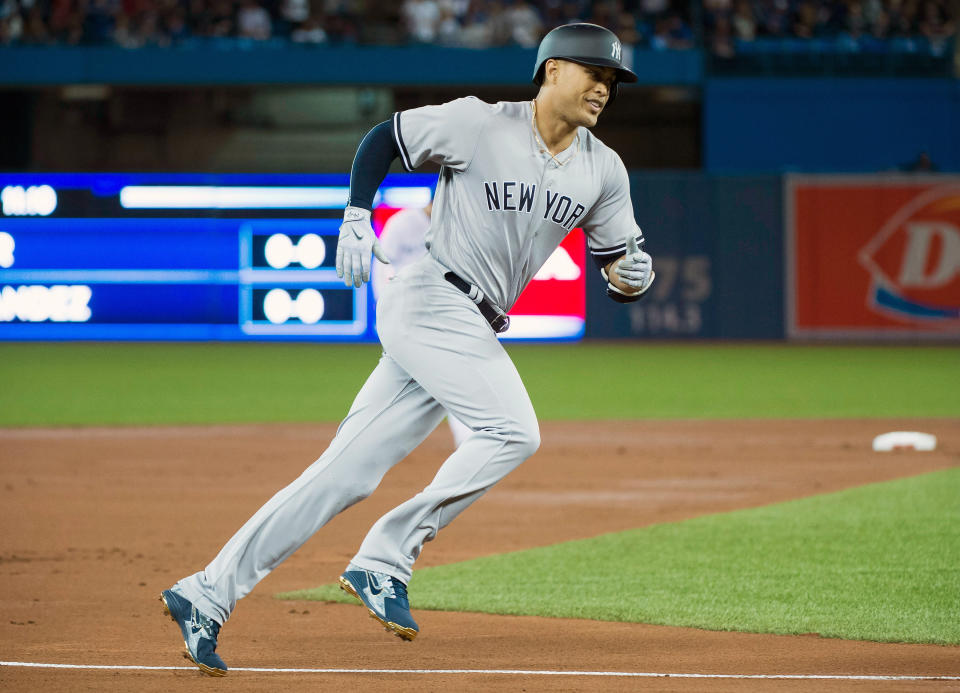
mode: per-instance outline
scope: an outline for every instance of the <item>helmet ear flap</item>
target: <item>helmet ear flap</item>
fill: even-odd
[[[542,85],[545,77],[545,68],[546,60],[537,68],[533,81],[535,85],[540,86]]]

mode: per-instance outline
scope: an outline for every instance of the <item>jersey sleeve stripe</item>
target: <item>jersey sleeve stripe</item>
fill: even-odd
[[[590,252],[596,255],[599,254],[609,254],[615,252],[620,252],[622,255],[626,248],[625,241],[614,246],[598,248],[590,248]],[[645,241],[642,232],[636,236],[637,244],[642,247]]]
[[[598,249],[590,248],[591,254],[596,255],[607,255],[615,253],[624,254],[626,247],[625,243],[622,243],[617,246],[615,246],[604,248],[596,248]]]
[[[590,248],[590,252],[593,259],[598,268],[606,267],[606,265],[622,256],[626,254],[626,242],[614,246],[602,248]],[[638,245],[642,248],[644,243],[644,239],[641,232],[637,237]]]
[[[400,127],[400,113],[398,110],[393,117],[393,134],[399,150],[401,154],[401,160],[404,167],[408,172],[412,172],[414,169],[411,163],[408,151],[404,143]]]
[[[611,262],[621,257],[625,254],[625,248],[622,248],[618,251],[614,251],[603,253],[598,253],[591,250],[591,256],[598,268],[602,268]]]

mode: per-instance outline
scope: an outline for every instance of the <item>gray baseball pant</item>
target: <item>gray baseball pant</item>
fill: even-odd
[[[388,470],[418,446],[448,411],[474,431],[442,465],[433,480],[423,491],[380,518],[369,531],[352,563],[356,567],[387,573],[407,583],[424,543],[535,451],[540,444],[539,429],[530,399],[511,360],[473,302],[443,278],[444,269],[428,254],[423,259],[404,269],[388,284],[377,307],[377,323],[384,354],[356,398],[327,450],[291,484],[277,493],[246,522],[205,569],[178,582],[175,587],[201,611],[221,624],[227,620],[240,599],[334,516],[372,493]]]

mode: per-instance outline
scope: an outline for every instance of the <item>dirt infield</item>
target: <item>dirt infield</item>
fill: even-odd
[[[315,425],[0,430],[0,661],[100,665],[185,666],[175,625],[162,617],[157,593],[180,577],[201,568],[248,516],[321,453],[335,427]],[[541,451],[463,515],[426,548],[418,566],[433,565],[716,512],[758,505],[960,465],[960,426],[956,420],[871,421],[802,421],[546,423]],[[413,644],[388,636],[356,606],[274,600],[277,592],[334,581],[375,518],[425,485],[451,445],[448,430],[442,428],[391,473],[373,496],[332,521],[242,602],[223,632],[219,651],[231,667],[374,669],[460,669],[759,675],[830,675],[960,676],[960,648],[839,641],[820,638],[724,633],[632,624],[418,611],[422,634]],[[216,682],[192,670],[74,670],[0,666],[0,688],[7,690],[196,690],[198,683],[232,691],[341,689],[348,690],[495,690],[822,691],[960,690],[960,681],[894,681],[588,677],[550,674],[274,673],[237,671]],[[906,428],[933,432],[941,439],[936,452],[871,453],[868,445],[875,433]]]

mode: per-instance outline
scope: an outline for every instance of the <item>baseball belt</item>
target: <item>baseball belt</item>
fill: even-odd
[[[446,280],[476,303],[481,313],[496,333],[501,333],[507,330],[511,319],[486,298],[481,290],[476,286],[469,283],[452,271],[448,271],[443,275]]]

